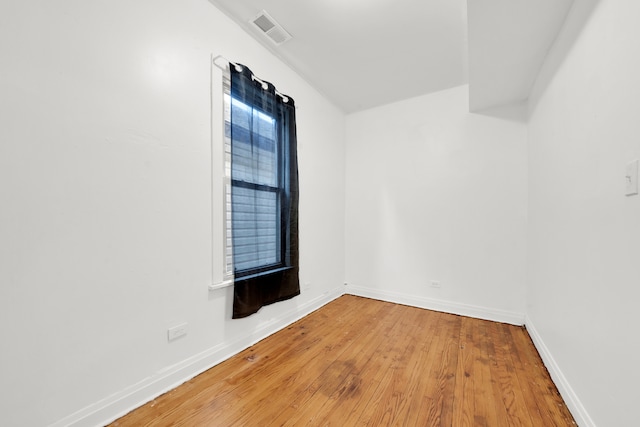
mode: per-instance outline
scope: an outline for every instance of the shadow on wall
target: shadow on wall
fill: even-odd
[[[530,91],[529,98],[520,102],[486,108],[478,111],[473,111],[472,114],[478,114],[516,122],[526,123],[531,112],[535,110],[539,94],[543,93],[572,48],[582,30],[601,0],[574,0],[560,33],[550,49]]]
[[[486,108],[478,111],[469,112],[475,114],[497,118],[507,121],[522,123],[526,123],[528,114],[528,105],[526,101],[522,101],[520,102]]]
[[[574,0],[574,1],[564,23],[561,31],[548,53],[535,81],[529,97],[529,115],[535,110],[540,94],[545,92],[548,85],[568,55],[585,25],[588,21],[601,0]]]

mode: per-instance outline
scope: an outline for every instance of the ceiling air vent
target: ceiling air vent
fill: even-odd
[[[293,37],[264,10],[260,14],[249,22],[262,32],[272,42],[277,45],[279,45],[287,41]]]

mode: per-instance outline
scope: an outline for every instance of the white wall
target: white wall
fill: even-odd
[[[96,424],[114,416],[322,304],[342,291],[344,278],[344,115],[205,0],[168,1],[32,1],[8,0],[0,3],[0,314],[3,336],[0,357],[0,425],[40,426],[55,423]],[[301,296],[263,309],[259,314],[243,320],[230,320],[231,288],[208,292],[207,285],[221,278],[221,228],[217,226],[222,208],[219,158],[221,127],[219,114],[214,114],[212,154],[211,85],[213,75],[213,106],[220,111],[220,71],[209,66],[212,53],[240,61],[296,99],[298,110],[300,181],[301,280],[306,284]],[[167,327],[189,321],[189,335],[168,344]]]
[[[526,125],[517,119],[517,107],[505,111],[515,119],[493,117],[468,113],[468,86],[462,86],[350,115],[347,119],[347,205],[346,209],[347,239],[347,281],[351,292],[422,306],[521,324],[524,320],[526,205]],[[429,287],[432,280],[441,281],[441,289]]]
[[[637,425],[640,373],[638,358],[640,351],[638,312],[640,273],[640,196],[625,197],[625,164],[640,157],[640,69],[638,17],[640,13],[640,1],[602,0],[593,11],[582,32],[576,36],[570,32],[583,12],[581,3],[576,1],[566,26],[542,71],[533,93],[529,132],[529,224],[528,241],[529,263],[527,302],[528,324],[535,328],[557,370],[566,382],[567,396],[573,398],[580,425],[619,426]]]

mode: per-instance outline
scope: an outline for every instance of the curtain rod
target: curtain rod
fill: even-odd
[[[230,61],[221,55],[216,55],[212,60],[213,64],[218,68],[226,72],[232,64],[238,72],[242,71],[243,66],[234,62]],[[252,71],[251,76],[252,80],[260,82],[265,91],[268,87],[268,82],[265,81],[255,76]],[[283,102],[287,103],[289,99],[288,95],[283,94],[278,91],[274,89],[276,95],[282,98]],[[225,64],[221,64],[216,61],[225,61]]]

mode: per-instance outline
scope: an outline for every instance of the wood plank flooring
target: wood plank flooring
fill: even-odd
[[[345,295],[288,327],[114,422],[112,426],[360,426],[575,426],[574,422],[524,328]]]

